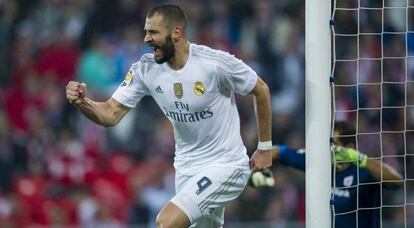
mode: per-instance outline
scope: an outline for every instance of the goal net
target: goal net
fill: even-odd
[[[354,210],[338,212],[333,205],[332,215],[334,220],[348,214],[354,214],[355,224],[362,224],[357,220],[373,218],[357,216],[368,211],[374,211],[379,214],[378,227],[414,227],[414,0],[332,0],[332,70],[333,120],[350,122],[356,129],[355,136],[357,150],[367,154],[370,159],[375,159],[387,164],[396,169],[403,176],[402,187],[395,189],[386,188],[388,180],[381,179],[375,182],[363,183],[359,180],[361,173],[356,173],[356,184],[346,183],[342,187],[334,186],[333,195],[346,194],[347,190],[356,189],[356,199],[352,203],[356,204]],[[377,203],[370,206],[361,205],[362,197],[377,197],[362,192],[369,185],[380,185],[380,190]]]

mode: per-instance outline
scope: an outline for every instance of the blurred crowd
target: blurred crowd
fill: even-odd
[[[402,1],[376,1],[372,0],[338,1],[334,13],[334,27],[335,39],[333,75],[335,79],[334,93],[335,99],[334,115],[336,120],[345,120],[354,124],[357,129],[357,148],[367,154],[372,158],[378,158],[396,168],[402,175],[405,180],[403,187],[397,191],[392,192],[384,189],[382,196],[382,216],[385,227],[403,227],[405,217],[407,221],[404,227],[410,227],[414,225],[414,168],[414,55],[414,18],[413,3]]]
[[[171,126],[151,98],[144,98],[116,127],[105,129],[87,120],[65,100],[65,86],[70,79],[87,83],[89,96],[102,101],[108,98],[120,83],[131,65],[145,53],[151,51],[143,42],[143,27],[147,10],[163,0],[0,0],[0,227],[79,225],[85,227],[124,227],[136,224],[154,224],[156,214],[174,194],[174,171],[172,166],[174,147],[173,132]],[[299,0],[231,0],[225,1],[203,0],[189,1],[177,0],[168,2],[180,4],[187,13],[188,21],[187,35],[190,41],[227,51],[244,60],[268,83],[272,94],[273,122],[273,142],[286,144],[293,147],[304,147],[305,140],[304,31],[304,2]],[[359,148],[373,156],[389,155],[386,160],[409,178],[414,178],[414,157],[404,154],[414,154],[414,133],[406,130],[414,130],[414,99],[414,85],[406,81],[413,80],[414,65],[394,57],[380,62],[381,53],[404,57],[414,50],[413,39],[390,36],[383,40],[375,36],[361,37],[359,46],[350,38],[338,37],[337,59],[354,59],[367,56],[367,60],[337,62],[335,70],[337,119],[350,121],[358,125],[361,132],[378,132],[382,129],[391,133],[361,135]],[[305,214],[304,174],[275,164],[273,168],[276,178],[276,187],[269,189],[256,189],[248,187],[240,198],[229,206],[226,212],[227,222],[265,222],[283,227],[291,220],[303,225]],[[237,97],[241,121],[242,136],[249,153],[253,152],[257,143],[256,126],[251,97]],[[356,33],[358,28],[355,14],[337,12],[337,33]],[[360,18],[367,32],[377,32],[382,20],[375,12],[368,12]],[[394,202],[414,203],[414,183],[407,181],[405,191],[390,195]],[[396,32],[407,27],[414,31],[414,25],[399,20],[398,13],[389,13],[392,17],[386,27]],[[401,211],[384,214],[388,220],[401,221]],[[379,1],[363,1],[375,5]]]

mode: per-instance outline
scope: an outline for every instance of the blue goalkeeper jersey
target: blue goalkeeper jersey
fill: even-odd
[[[375,228],[380,227],[380,210],[376,208],[380,207],[380,193],[381,187],[379,183],[373,183],[377,180],[366,170],[352,165],[344,170],[335,173],[335,185],[333,205],[334,205],[334,213],[335,228],[351,228],[356,227],[357,222],[359,228]],[[305,171],[305,154],[303,149],[297,150],[282,146],[280,152],[279,160],[281,164]]]

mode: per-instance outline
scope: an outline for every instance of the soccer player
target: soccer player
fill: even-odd
[[[219,227],[223,225],[224,208],[227,203],[240,195],[246,184],[251,172],[267,168],[272,165],[271,120],[270,93],[267,86],[250,67],[230,54],[204,46],[191,43],[185,37],[186,18],[182,10],[177,5],[161,5],[148,10],[144,29],[146,33],[144,42],[153,48],[153,53],[144,54],[139,61],[132,65],[124,80],[110,98],[104,102],[98,102],[86,97],[86,84],[74,81],[69,82],[66,88],[66,96],[69,102],[95,123],[108,127],[117,124],[130,109],[135,107],[142,97],[151,95],[174,127],[175,141],[176,196],[164,206],[158,215],[156,223],[158,227]],[[253,95],[258,128],[258,147],[249,160],[240,135],[240,122],[234,93],[245,95],[249,94]]]
[[[335,171],[335,187],[333,203],[335,212],[335,228],[350,228],[357,227],[370,228],[376,228],[380,227],[381,186],[380,182],[383,180],[382,186],[386,188],[399,188],[402,184],[402,177],[394,168],[387,164],[378,160],[370,159],[364,154],[355,149],[356,144],[355,137],[355,128],[348,123],[341,121],[335,122],[335,129],[334,133],[335,139],[335,162],[336,166]],[[296,150],[279,144],[273,152],[273,159],[279,161],[281,164],[305,171],[305,149]],[[251,182],[253,186],[273,186],[272,176],[268,173],[264,172],[265,173],[258,172],[252,176]]]

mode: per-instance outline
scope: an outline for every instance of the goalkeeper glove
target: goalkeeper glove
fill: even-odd
[[[367,155],[364,154],[359,152],[359,151],[352,148],[337,146],[336,148],[335,146],[335,151],[334,158],[336,162],[351,162],[355,165],[358,165],[363,168],[366,166],[368,158]]]
[[[248,182],[249,185],[255,187],[270,187],[274,186],[275,182],[272,171],[269,169],[265,169],[256,172],[251,175]]]

